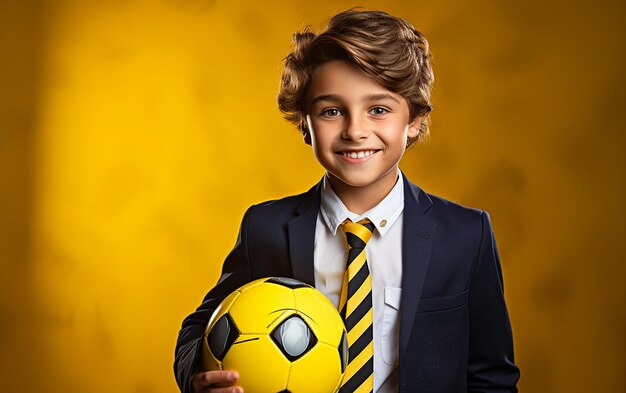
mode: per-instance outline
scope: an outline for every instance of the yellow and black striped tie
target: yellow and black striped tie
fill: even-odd
[[[348,333],[349,359],[339,393],[364,393],[373,391],[373,322],[372,299],[372,285],[365,252],[365,247],[372,235],[375,225],[368,220],[363,220],[356,223],[346,220],[342,225],[345,232],[348,245],[348,263],[340,298],[339,309]]]

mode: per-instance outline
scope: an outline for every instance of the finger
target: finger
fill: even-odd
[[[192,381],[195,388],[200,387],[200,388],[216,384],[229,383],[236,381],[240,377],[236,371],[219,371],[216,370],[212,371],[203,372],[199,373],[194,376]]]

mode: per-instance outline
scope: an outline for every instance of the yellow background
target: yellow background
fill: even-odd
[[[502,257],[508,302],[514,329],[517,360],[522,369],[521,390],[527,392],[625,392],[626,380],[625,250],[624,246],[625,152],[624,3],[617,1],[398,1],[289,1],[263,2],[194,0],[34,1],[0,1],[0,390],[8,392],[174,392],[173,350],[180,323],[217,279],[221,262],[234,243],[240,218],[249,204],[307,190],[323,173],[295,129],[281,118],[275,104],[281,60],[289,51],[291,34],[309,23],[318,26],[333,14],[358,4],[404,16],[429,37],[433,50],[436,81],[431,141],[409,151],[402,164],[406,174],[428,191],[491,213]]]

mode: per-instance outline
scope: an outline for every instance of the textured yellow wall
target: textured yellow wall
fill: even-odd
[[[289,51],[291,33],[307,24],[319,25],[334,13],[357,5],[405,16],[430,38],[435,58],[436,87],[431,141],[409,151],[402,166],[407,174],[428,191],[491,212],[501,252],[518,361],[522,368],[521,389],[527,392],[622,392],[626,389],[624,255],[625,146],[624,3],[604,0],[591,3],[556,1],[401,2],[285,1],[252,3],[240,0],[1,1],[0,11],[0,390],[16,392],[175,392],[171,368],[175,340],[180,323],[217,279],[222,259],[233,245],[242,211],[251,203],[303,191],[323,174],[296,131],[281,118],[275,104],[281,58]]]

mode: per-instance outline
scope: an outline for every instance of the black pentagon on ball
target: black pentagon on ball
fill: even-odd
[[[221,317],[218,320],[214,325],[209,333],[208,340],[209,348],[217,360],[222,361],[228,351],[240,334],[239,330],[229,314],[226,314]]]
[[[270,336],[277,346],[288,360],[294,361],[300,358],[317,344],[317,339],[313,332],[303,319],[295,313],[281,322],[270,334]]]
[[[346,365],[347,365],[348,361],[349,354],[349,350],[346,331],[344,329],[340,343],[338,347],[341,364],[341,372],[344,373]]]
[[[306,287],[310,287],[311,286],[307,284],[295,279],[283,277],[274,277],[269,279],[265,282],[270,283],[272,283],[284,286],[291,289],[294,289]]]

